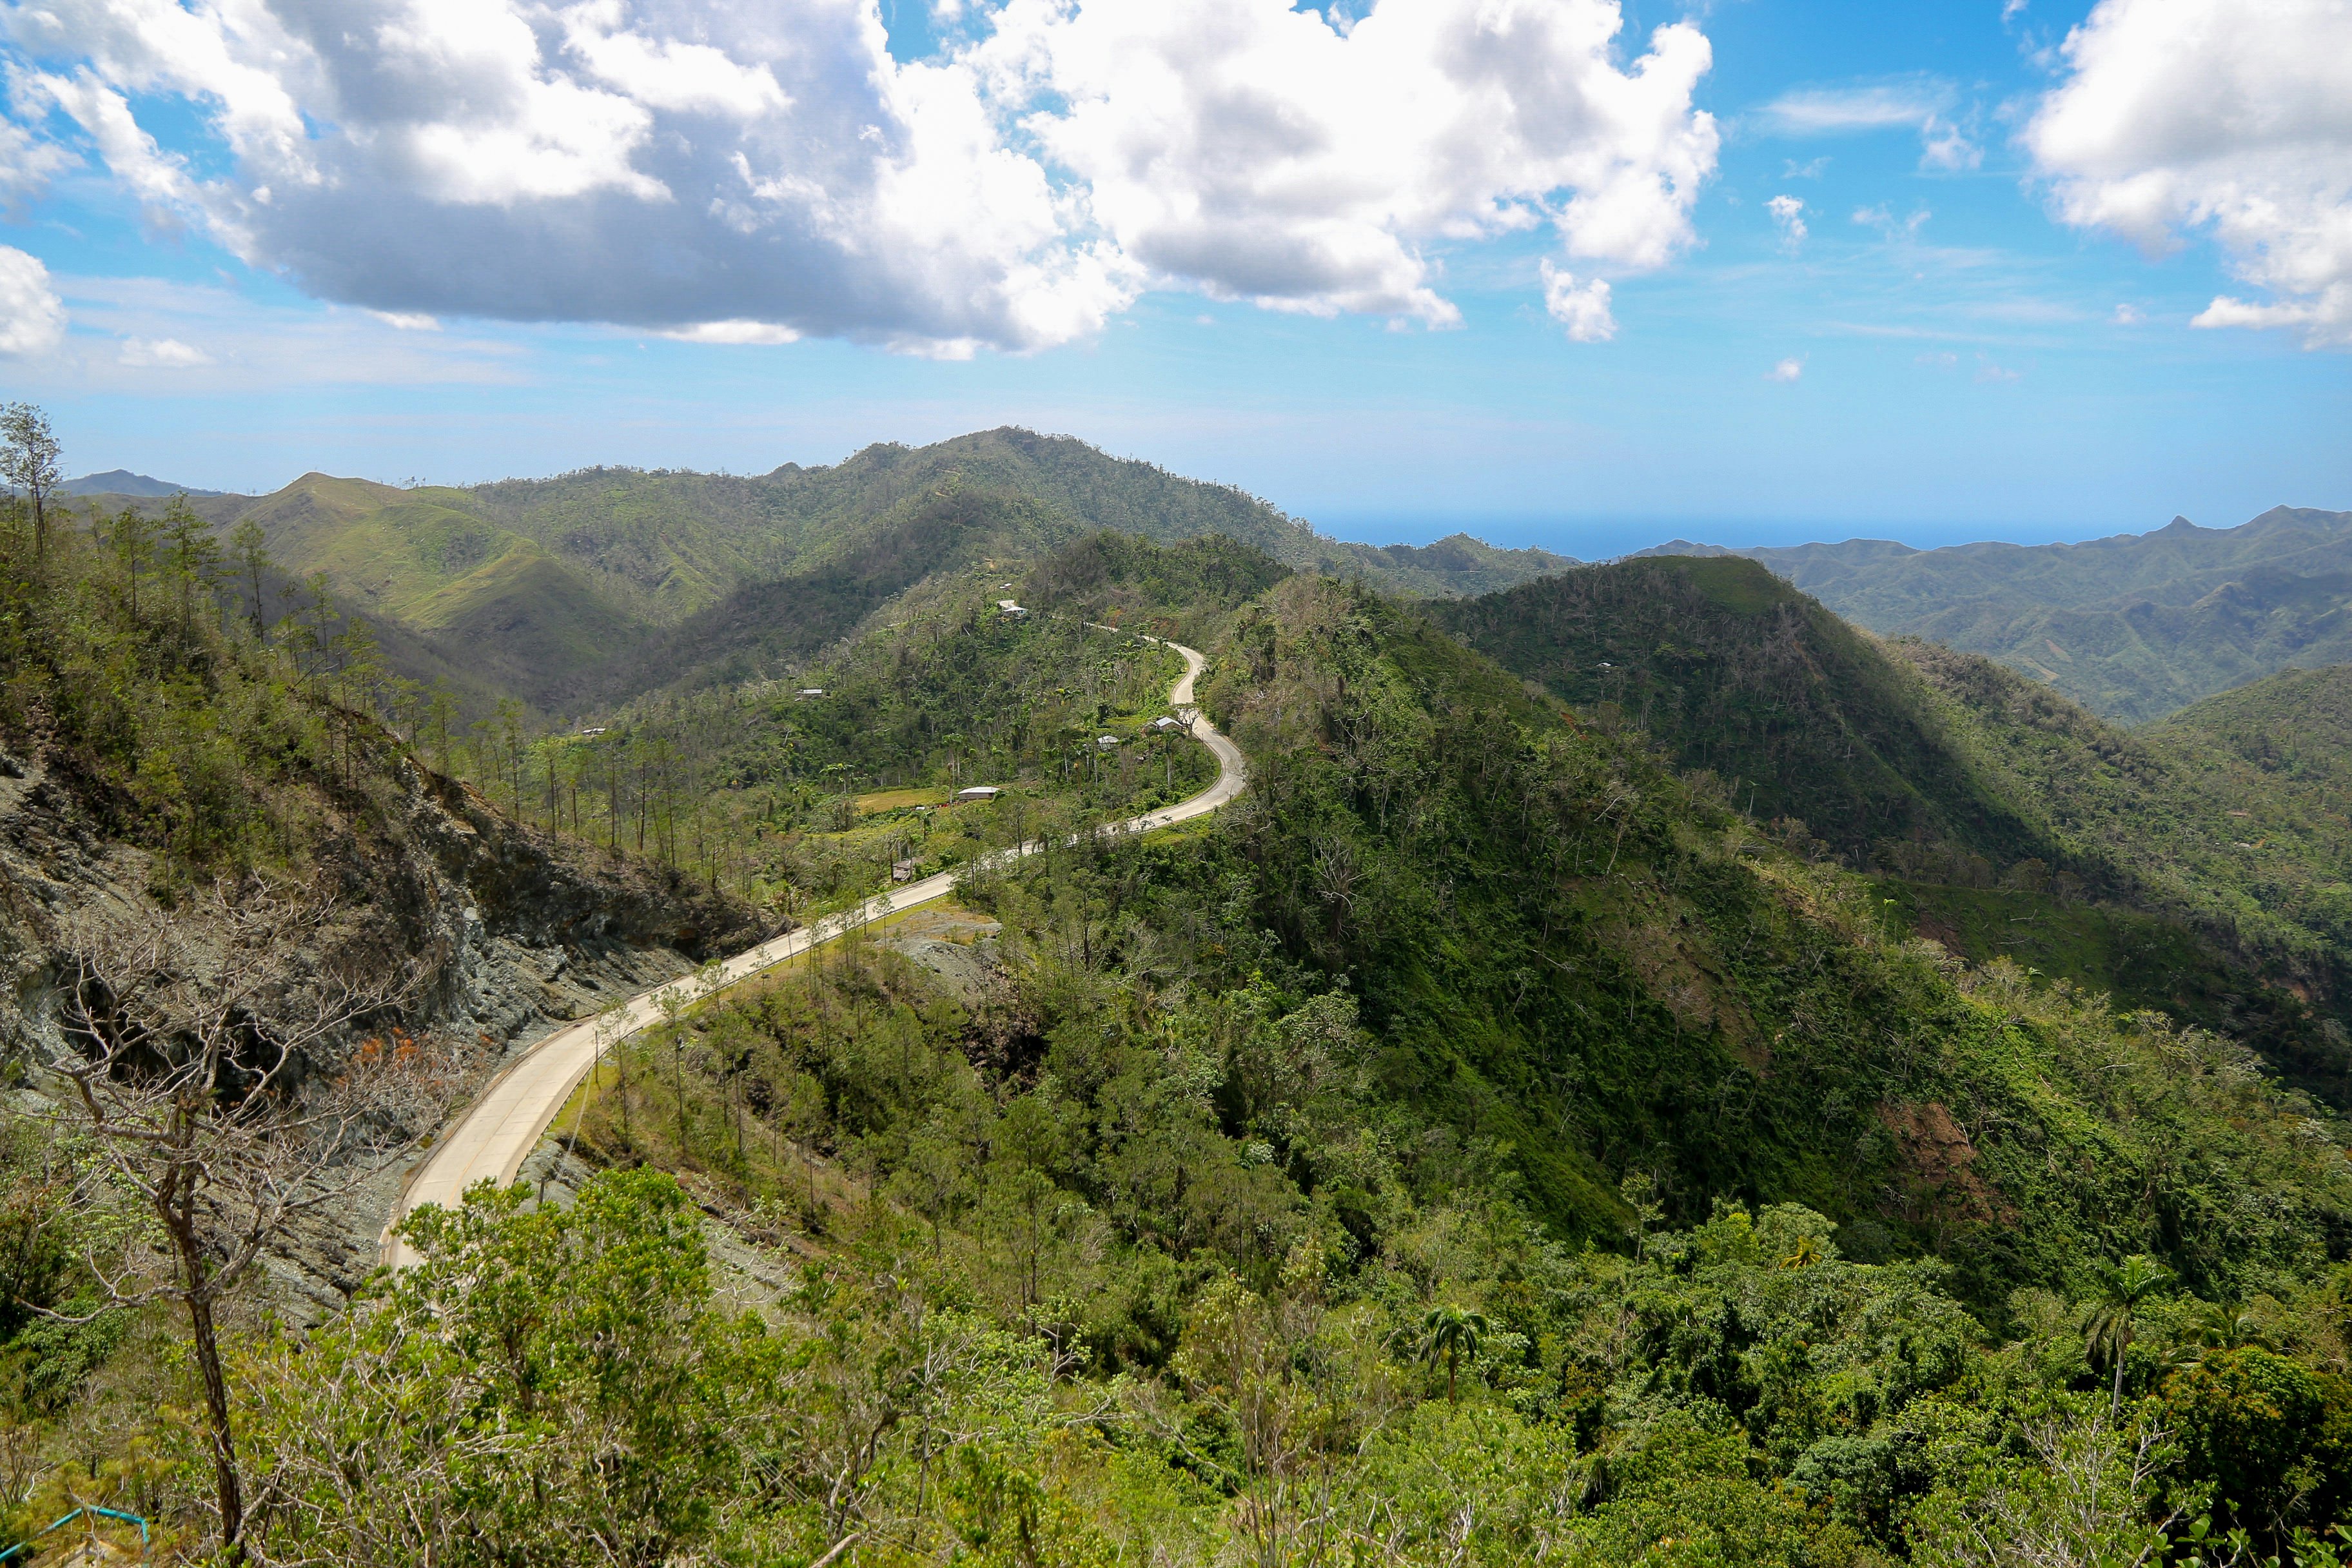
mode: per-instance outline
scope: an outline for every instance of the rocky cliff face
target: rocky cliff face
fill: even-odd
[[[782,922],[668,872],[511,821],[466,786],[388,752],[377,759],[364,787],[305,789],[301,853],[272,874],[335,901],[334,944],[342,954],[373,964],[414,963],[423,974],[405,1024],[471,1042],[483,1080],[560,1022],[583,1016],[776,932]],[[156,920],[185,887],[185,874],[149,848],[109,834],[106,802],[67,757],[19,743],[0,752],[0,1047],[25,1089],[40,1087],[26,1068],[55,1025],[57,952],[74,922],[131,923]],[[405,1173],[395,1169],[372,1183],[337,1213],[321,1213],[268,1262],[285,1304],[303,1318],[344,1300],[374,1265],[376,1239]]]
[[[420,938],[444,957],[427,1005],[431,1021],[506,1040],[554,1021],[584,1016],[614,1000],[777,933],[782,923],[675,874],[512,822],[465,786],[410,764],[402,833],[373,845],[353,842],[341,863],[347,901],[369,899],[394,925],[386,937],[421,952]]]
[[[415,959],[427,973],[408,1023],[508,1043],[551,1021],[572,1018],[779,930],[751,907],[647,865],[607,854],[506,818],[468,788],[401,758],[365,812],[316,814],[300,877],[340,905],[339,933],[359,957],[378,962]],[[0,967],[16,1000],[0,1023],[12,1044],[41,1026],[48,1004],[52,952],[64,927],[78,916],[118,922],[156,917],[172,880],[151,850],[108,837],[69,771],[0,751]]]

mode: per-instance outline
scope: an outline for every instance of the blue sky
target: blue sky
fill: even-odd
[[[1423,540],[1455,529],[1593,558],[1681,534],[1738,543],[1873,535],[1917,542],[2080,538],[2159,526],[2176,513],[2226,527],[2274,504],[2352,508],[2352,326],[2327,313],[2346,276],[2263,268],[2293,244],[2182,197],[2176,211],[2123,212],[2137,155],[2161,173],[2179,139],[2131,122],[2133,92],[2158,93],[2165,39],[2130,37],[2141,16],[2106,15],[2103,57],[2060,48],[2091,7],[1967,2],[1898,6],[1737,0],[1699,10],[1632,4],[1613,58],[1629,62],[1666,23],[1703,36],[1712,61],[1688,94],[1720,138],[1705,174],[1646,240],[1605,243],[1544,223],[1455,234],[1404,225],[1411,262],[1375,258],[1361,283],[1276,282],[1276,309],[1244,297],[1231,248],[1187,273],[1160,258],[1134,269],[1091,325],[958,327],[979,344],[896,353],[852,306],[780,300],[798,342],[689,342],[612,321],[595,268],[566,255],[531,264],[573,279],[552,300],[490,283],[453,309],[371,313],[370,302],[431,296],[434,268],[489,276],[520,246],[464,214],[441,232],[450,176],[372,249],[417,241],[411,272],[334,249],[349,213],[300,234],[228,233],[213,197],[164,195],[64,100],[26,91],[28,72],[63,82],[92,59],[189,190],[262,182],[222,125],[222,99],[123,65],[121,47],[11,19],[17,195],[0,243],[38,262],[65,325],[0,362],[0,394],[48,405],[76,470],[124,467],[210,488],[271,489],[310,468],[392,480],[471,481],[604,462],[751,471],[1007,423],[1072,434],[1181,472],[1238,484],[1345,538]],[[894,58],[919,65],[974,46],[990,16],[900,0],[883,15]],[[2315,8],[2281,4],[2278,37],[2246,45],[2242,91],[2330,41],[2293,33]],[[1606,338],[1546,310],[1545,265],[1605,282]],[[2352,155],[2336,125],[2296,196],[2336,216]],[[2048,95],[2073,86],[2097,125],[2029,132]],[[1199,253],[1140,227],[1113,234],[1130,258]],[[2224,296],[2259,324],[2191,326]],[[1043,162],[1064,187],[1087,166],[1067,150]],[[658,229],[675,202],[628,220]],[[2208,174],[2237,150],[2201,150]]]

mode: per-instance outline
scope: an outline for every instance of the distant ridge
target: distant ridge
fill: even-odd
[[[415,647],[384,650],[403,678],[431,681],[454,666],[542,708],[618,702],[656,689],[769,676],[814,654],[895,597],[934,575],[1000,560],[1032,561],[1100,529],[1165,544],[1219,535],[1264,552],[1287,567],[1362,579],[1390,593],[1432,597],[1489,592],[1573,567],[1571,558],[1536,549],[1500,549],[1460,533],[1427,545],[1380,547],[1332,539],[1238,488],[1191,479],[1065,438],[1007,426],[919,447],[877,443],[827,468],[787,464],[761,476],[594,467],[548,479],[408,489],[310,472],[267,496],[190,494],[216,531],[254,521],[279,568],[302,582],[322,575],[339,608],[407,633]],[[119,472],[75,481],[131,500],[171,494],[170,485]]]
[[[184,492],[194,498],[213,498],[230,493],[175,484],[120,468],[73,479],[59,487],[60,493],[76,496],[119,495],[143,498],[162,498]]]
[[[2352,662],[2352,513],[2280,506],[2232,529],[2207,529],[2179,516],[2158,530],[2061,544],[1982,542],[1923,551],[1882,539],[1741,550],[1677,540],[1637,553],[1641,556],[1739,556],[1757,561],[1844,617],[1885,636],[1915,636],[1993,658],[2051,686],[2105,717],[2128,723],[2152,722],[2205,697],[2284,669]]]

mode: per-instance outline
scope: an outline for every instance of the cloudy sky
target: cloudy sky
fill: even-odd
[[[2274,503],[2352,508],[2352,0],[1931,0],[1918,5],[1626,0],[0,0],[0,395],[48,405],[77,468],[131,468],[194,485],[268,489],[306,469],[459,482],[604,462],[749,470],[1016,422],[1246,487],[1339,534],[1384,540],[1472,530],[1594,556],[1685,532],[1732,542],[1843,537],[2074,539],[2190,517],[2224,527]]]

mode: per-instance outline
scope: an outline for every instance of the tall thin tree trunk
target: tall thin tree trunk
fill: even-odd
[[[618,1094],[625,1144],[634,1151],[634,1136],[631,1117],[631,1106],[626,1071],[626,1043],[625,1039],[615,1047],[615,1058],[618,1081]]]
[[[225,1543],[235,1551],[242,1530],[242,1496],[228,1403],[210,1300],[201,1288],[203,1261],[194,1235],[173,1226],[173,1237],[189,1289],[186,1298],[194,1351],[205,1386],[216,1488]]]

